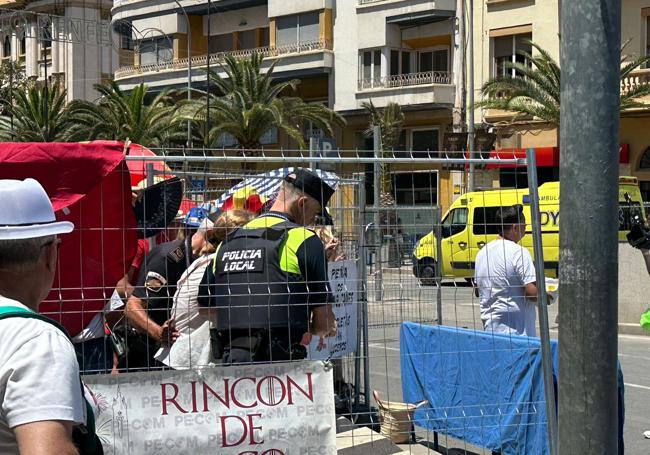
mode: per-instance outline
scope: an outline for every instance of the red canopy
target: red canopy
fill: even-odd
[[[40,311],[63,325],[73,337],[80,332],[103,307],[119,279],[123,277],[130,266],[137,247],[136,224],[131,203],[131,194],[129,173],[123,158],[123,144],[116,141],[96,141],[88,143],[3,143],[0,147],[0,179],[17,179],[34,178],[41,183],[52,201],[58,219],[70,221],[76,225],[73,232],[62,236],[58,270],[51,293],[40,307]]]

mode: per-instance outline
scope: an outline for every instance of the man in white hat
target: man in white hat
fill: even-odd
[[[75,426],[85,423],[85,405],[80,382],[79,371],[74,348],[64,333],[51,323],[34,318],[33,314],[38,312],[39,303],[47,296],[52,286],[58,259],[59,234],[72,232],[74,225],[69,222],[57,222],[50,200],[41,185],[33,179],[20,180],[0,180],[0,455],[23,454],[38,455],[47,454],[70,455],[79,453],[71,437]]]

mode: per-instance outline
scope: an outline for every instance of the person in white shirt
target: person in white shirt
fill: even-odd
[[[73,427],[86,422],[86,408],[82,392],[78,366],[73,345],[64,333],[48,322],[32,318],[30,313],[36,313],[40,302],[47,296],[52,286],[58,259],[59,240],[55,235],[71,232],[74,227],[70,222],[57,222],[50,200],[41,185],[33,179],[20,180],[0,180],[0,314],[5,316],[0,321],[0,455],[76,455],[78,451],[72,439]],[[15,317],[16,313],[27,313],[26,317]]]
[[[214,257],[217,246],[226,239],[227,235],[253,219],[254,214],[248,211],[235,209],[223,213],[213,222],[208,218],[204,219],[198,227],[198,232],[203,234],[205,239],[204,246],[198,257],[181,276],[178,281],[171,311],[171,318],[168,322],[173,323],[179,335],[172,345],[161,347],[155,355],[157,360],[174,369],[185,369],[206,366],[213,361],[210,346],[210,337],[211,319],[215,318],[214,312],[207,308],[198,307],[198,299],[199,287],[206,269]]]
[[[495,333],[529,336],[536,336],[536,312],[537,290],[534,264],[530,252],[524,247],[518,244],[525,234],[526,223],[521,205],[499,208],[495,221],[500,231],[499,237],[485,245],[477,254],[475,270],[475,282],[478,287],[481,317],[485,330]]]

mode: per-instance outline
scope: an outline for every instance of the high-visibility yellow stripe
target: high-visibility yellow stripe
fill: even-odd
[[[286,241],[280,247],[279,255],[280,257],[280,266],[281,270],[287,273],[299,275],[301,274],[297,256],[297,251],[304,241],[313,236],[314,232],[304,227],[296,227],[289,230]],[[272,216],[265,216],[253,220],[246,224],[243,228],[248,229],[255,229],[274,226],[285,221],[284,219]],[[212,266],[216,274],[216,260],[218,255],[215,255]],[[216,251],[218,253],[221,244]]]

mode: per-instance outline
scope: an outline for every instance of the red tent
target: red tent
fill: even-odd
[[[129,268],[137,247],[136,224],[131,203],[131,187],[130,176],[124,159],[123,144],[116,141],[96,141],[87,143],[0,143],[0,179],[17,179],[34,178],[42,184],[52,201],[58,219],[70,221],[75,224],[74,232],[62,236],[58,270],[51,293],[40,307],[40,311],[63,325],[73,337],[80,332],[104,306],[118,280],[124,275]]]

